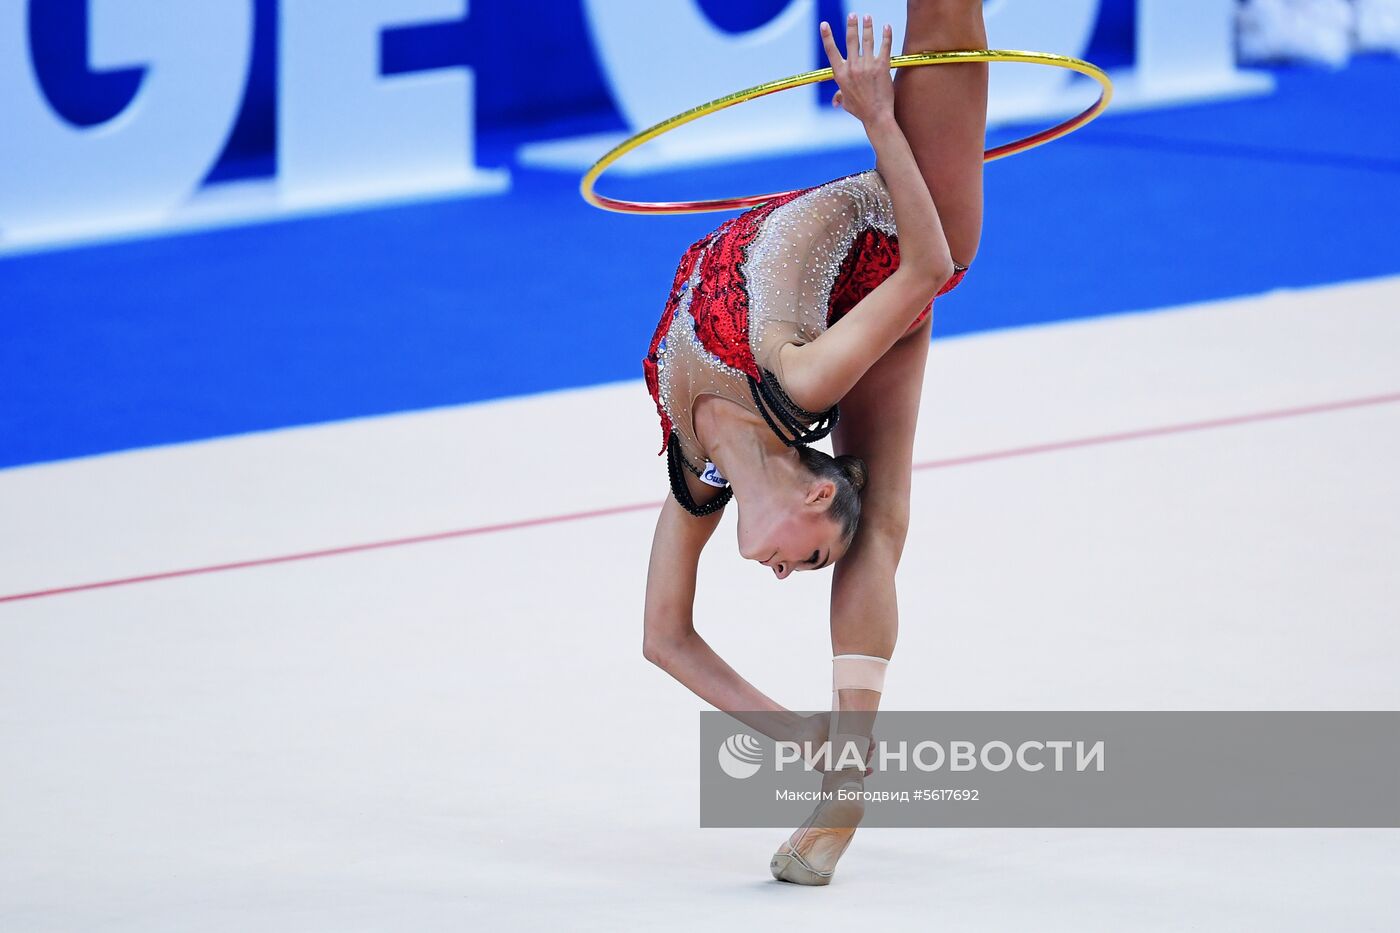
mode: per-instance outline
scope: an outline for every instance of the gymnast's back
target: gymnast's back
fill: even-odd
[[[724,397],[761,416],[788,444],[809,443],[825,435],[840,414],[835,407],[825,412],[808,412],[791,401],[783,390],[783,374],[779,351],[784,344],[808,344],[896,270],[899,260],[892,199],[880,174],[872,169],[778,197],[733,218],[688,248],[679,264],[664,311],[642,364],[648,385],[662,423],[662,454],[670,450],[673,463],[712,485],[720,486],[691,422],[695,399],[707,393]],[[685,504],[672,470],[672,485],[678,499]]]

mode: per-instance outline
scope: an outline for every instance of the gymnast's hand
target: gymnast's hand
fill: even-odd
[[[841,107],[868,126],[874,121],[893,114],[894,94],[890,65],[892,30],[889,25],[884,26],[881,46],[877,56],[874,44],[874,25],[871,17],[865,15],[863,33],[856,13],[847,18],[846,46],[848,58],[843,58],[836,46],[830,25],[822,21],[820,29],[822,41],[839,87],[832,104]]]

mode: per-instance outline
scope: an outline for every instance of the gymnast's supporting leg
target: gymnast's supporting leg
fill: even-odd
[[[895,113],[935,202],[954,261],[968,267],[977,253],[981,235],[983,211],[983,154],[985,145],[988,63],[964,63],[898,70],[895,79]],[[988,47],[981,0],[909,0],[904,53],[983,48]]]
[[[853,546],[833,568],[831,603],[831,633],[833,652],[833,708],[839,712],[833,732],[868,735],[882,695],[884,663],[878,661],[892,656],[899,626],[895,577],[904,547],[909,521],[913,442],[929,345],[930,324],[927,320],[875,363],[842,402],[844,414],[833,435],[833,448],[839,453],[852,453],[865,459],[870,479],[863,498],[861,523]],[[774,856],[771,870],[782,880],[808,884],[826,884],[863,815],[863,806],[851,803],[834,807],[823,803],[811,818]],[[881,676],[879,680],[853,681],[840,658],[853,655],[876,660]],[[841,784],[861,784],[860,773],[833,772],[823,784],[829,791]]]
[[[909,520],[913,442],[929,345],[930,324],[927,320],[910,335],[899,342],[866,373],[841,403],[846,413],[833,433],[833,446],[837,453],[852,453],[865,458],[870,480],[863,498],[861,523],[853,546],[833,568],[831,603],[831,633],[833,652],[833,709],[838,712],[830,732],[868,736],[880,703],[884,671],[895,645],[899,621],[895,577],[904,547]],[[770,868],[779,880],[818,885],[827,883],[865,811],[858,802],[834,806],[823,803],[806,823],[776,852]],[[860,772],[837,771],[828,775],[823,788],[831,791],[843,784],[863,786]]]

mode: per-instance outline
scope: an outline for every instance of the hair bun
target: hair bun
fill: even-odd
[[[866,465],[862,458],[848,454],[844,454],[835,458],[835,461],[847,479],[858,493],[864,489],[868,477]]]

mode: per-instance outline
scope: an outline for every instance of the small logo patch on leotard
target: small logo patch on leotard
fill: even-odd
[[[700,476],[701,481],[713,486],[722,487],[729,485],[729,481],[722,475],[712,461],[707,460],[705,468]]]

